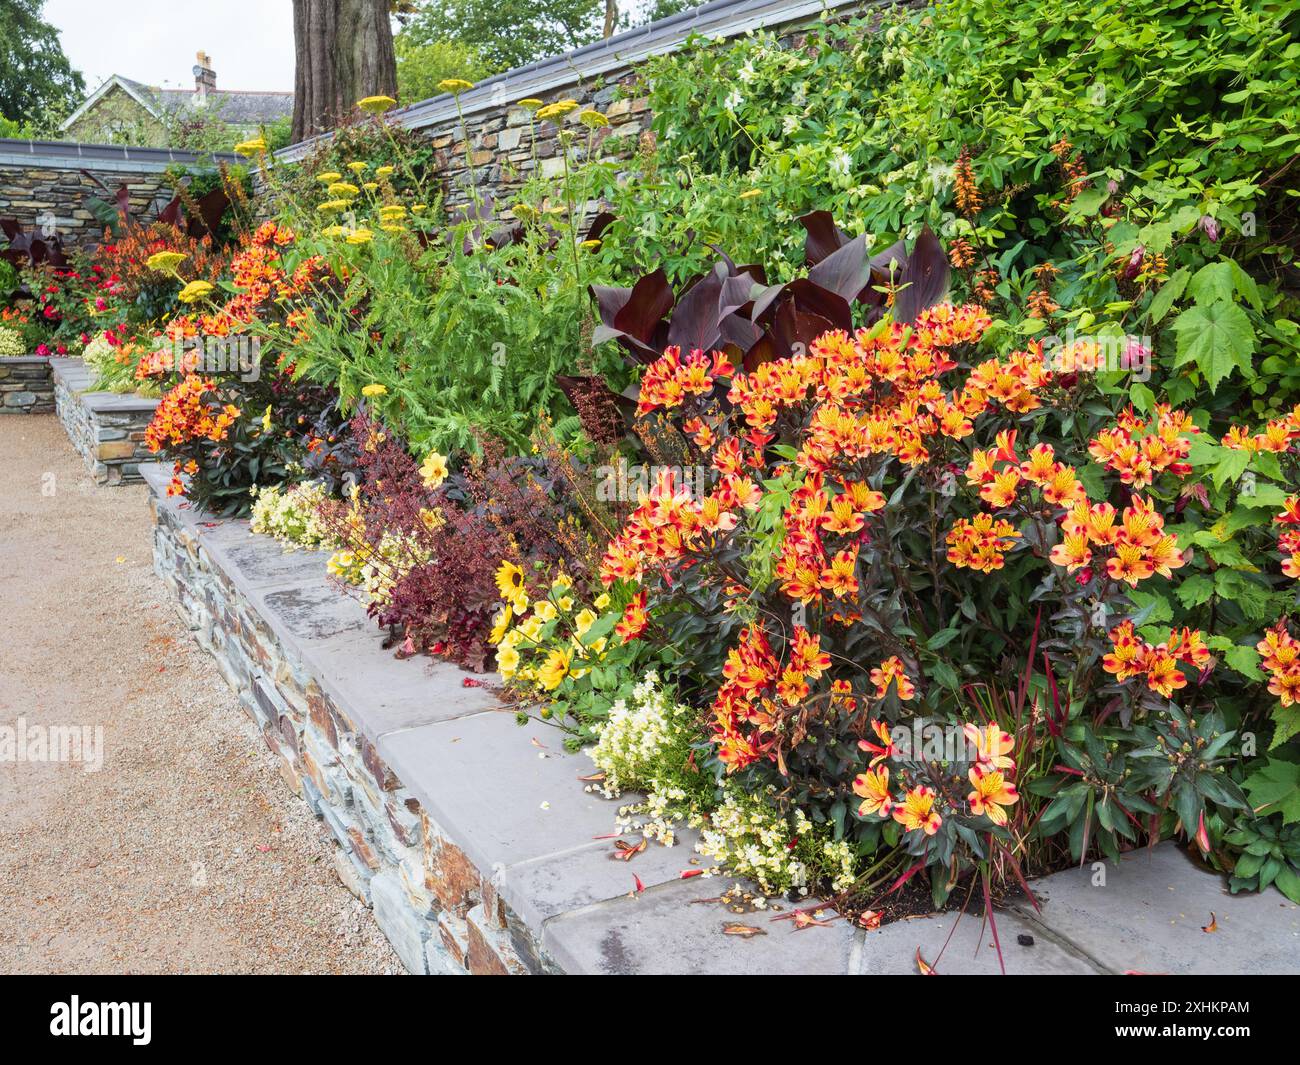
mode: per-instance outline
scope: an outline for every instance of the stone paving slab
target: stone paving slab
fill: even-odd
[[[842,919],[825,926],[796,930],[792,921],[773,921],[769,914],[733,915],[721,904],[696,902],[711,897],[731,884],[732,880],[699,878],[650,888],[640,895],[622,897],[553,919],[543,929],[543,947],[566,972],[605,975],[843,975],[849,973],[857,952],[860,934]],[[726,926],[738,923],[761,929],[762,934],[747,938],[723,933]]]
[[[1183,974],[1251,974],[1300,972],[1300,909],[1274,888],[1258,894],[1229,895],[1221,877],[1197,867],[1174,842],[1163,843],[1152,849],[1128,853],[1118,865],[1106,864],[1104,886],[1095,886],[1092,866],[1058,873],[1032,884],[1043,911],[1039,917],[1026,905],[1017,908],[1021,915],[1078,947],[1108,971]],[[1219,931],[1207,934],[1201,928],[1208,925],[1213,911]]]
[[[984,922],[981,903],[978,911],[959,917],[953,913],[893,922],[877,931],[865,932],[850,973],[861,975],[900,976],[918,974],[917,951],[938,975],[999,975],[1005,970],[1006,975],[1097,975],[1104,971],[1081,953],[1060,944],[1036,926],[1011,912],[995,913],[1001,963],[988,925]],[[1027,936],[1033,943],[1020,940]]]
[[[296,583],[326,585],[324,569],[328,554],[321,552],[297,551],[284,551],[279,543],[268,537],[252,536],[240,540],[210,541],[204,536],[205,543],[214,559],[242,591]],[[343,598],[342,593],[335,592],[336,597]],[[201,535],[204,531],[200,525],[198,529]]]
[[[256,590],[249,595],[260,607],[262,613],[298,639],[313,641],[325,640],[346,633],[364,632],[369,638],[373,624],[360,603],[322,580],[282,587]],[[323,568],[327,556],[314,552],[317,569]]]

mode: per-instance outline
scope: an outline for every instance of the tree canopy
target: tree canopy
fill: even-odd
[[[64,53],[57,30],[43,19],[44,0],[0,0],[0,116],[22,126],[46,127],[56,119],[67,114],[84,91],[84,82],[80,73],[74,70]]]

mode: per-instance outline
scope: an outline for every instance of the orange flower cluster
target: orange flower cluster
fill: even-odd
[[[1148,687],[1167,699],[1172,697],[1174,691],[1186,686],[1186,676],[1178,667],[1180,662],[1204,671],[1211,663],[1211,654],[1200,630],[1171,630],[1169,640],[1156,646],[1146,643],[1135,631],[1132,621],[1125,621],[1109,632],[1113,650],[1103,657],[1103,668],[1121,681],[1145,674]]]
[[[646,370],[641,381],[638,405],[638,415],[645,415],[660,407],[671,409],[680,405],[688,395],[705,396],[712,391],[716,379],[733,377],[735,371],[726,355],[716,351],[709,355],[698,349],[694,350],[683,360],[679,346],[666,348],[664,355]]]
[[[959,211],[969,217],[978,213],[982,208],[983,204],[971,162],[971,151],[964,145],[960,150],[954,168],[954,198]]]
[[[892,656],[870,671],[870,680],[875,686],[877,699],[883,699],[887,694],[891,683],[895,684],[899,701],[910,701],[915,695],[915,686],[906,674],[903,662],[898,656]]]
[[[1300,495],[1292,495],[1285,500],[1283,511],[1274,517],[1274,523],[1283,526],[1284,530],[1279,537],[1279,549],[1286,557],[1282,563],[1282,571],[1289,577],[1300,580]]]
[[[1290,636],[1285,620],[1279,620],[1276,626],[1266,632],[1263,639],[1256,646],[1262,658],[1261,664],[1270,674],[1269,691],[1280,699],[1283,706],[1290,706],[1300,701],[1300,642]]]
[[[1235,450],[1243,450],[1253,453],[1265,452],[1270,453],[1283,453],[1289,450],[1295,440],[1300,438],[1300,404],[1287,415],[1282,418],[1268,421],[1262,432],[1252,435],[1243,427],[1234,425],[1222,440],[1223,446]]]
[[[758,626],[748,626],[741,630],[737,645],[729,650],[723,669],[723,681],[711,709],[714,717],[713,731],[719,758],[730,772],[751,764],[766,754],[776,741],[776,730],[780,720],[779,704],[795,706],[808,697],[811,689],[809,682],[818,680],[831,666],[830,656],[820,649],[820,640],[801,626],[795,626],[788,662],[782,668],[765,633]]]
[[[1051,550],[1051,560],[1071,572],[1090,565],[1093,560],[1093,548],[1102,548],[1112,552],[1105,562],[1108,577],[1135,587],[1140,581],[1157,574],[1167,578],[1188,562],[1190,556],[1178,548],[1176,536],[1164,531],[1164,518],[1155,511],[1150,500],[1134,496],[1131,504],[1119,514],[1110,503],[1089,505],[1086,498],[1073,506],[1061,521],[1063,540]]]
[[[1100,465],[1117,473],[1125,484],[1137,489],[1148,487],[1160,473],[1167,471],[1182,478],[1192,471],[1186,460],[1190,452],[1191,442],[1187,435],[1199,432],[1186,412],[1172,410],[1168,405],[1158,404],[1155,409],[1156,417],[1152,420],[1144,420],[1130,407],[1118,416],[1114,427],[1100,432],[1090,443],[1089,452]]]
[[[947,559],[959,568],[968,568],[984,573],[990,573],[1003,567],[1006,553],[1022,535],[1010,522],[981,511],[971,519],[958,519],[947,534]]]
[[[179,446],[194,440],[207,440],[215,443],[226,439],[229,428],[241,414],[240,409],[232,404],[217,406],[207,403],[204,398],[217,387],[213,379],[187,374],[178,385],[163,396],[145,433],[145,442],[151,452],[157,453],[167,447]],[[182,489],[178,479],[174,478],[168,494],[181,494]]]

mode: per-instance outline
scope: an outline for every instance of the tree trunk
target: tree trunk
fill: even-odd
[[[603,36],[606,39],[610,38],[614,33],[617,26],[618,14],[618,7],[617,0],[606,0],[605,5],[605,16]]]
[[[293,0],[296,67],[292,138],[295,142],[332,129],[360,98],[376,95],[396,96],[396,69],[388,0]]]

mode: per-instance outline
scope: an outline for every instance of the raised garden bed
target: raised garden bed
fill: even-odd
[[[55,409],[55,395],[51,360],[44,356],[33,355],[29,356],[9,356],[0,358],[0,414],[32,414],[53,413]]]
[[[675,848],[653,846],[629,863],[611,858],[615,804],[588,793],[578,779],[592,769],[586,756],[564,753],[559,732],[532,723],[521,729],[485,687],[464,687],[465,673],[423,658],[395,661],[359,604],[328,584],[321,553],[288,553],[238,520],[213,521],[166,494],[167,468],[143,466],[156,521],[155,564],[197,640],[213,654],[282,765],[283,777],[321,819],[336,841],[335,866],[344,883],[372,908],[377,921],[411,972],[441,974],[821,973],[899,975],[917,972],[917,951],[942,974],[999,972],[997,953],[976,915],[963,918],[950,941],[954,914],[901,921],[867,933],[841,920],[802,930],[768,912],[738,916],[714,900],[732,881],[680,876],[691,867],[695,835],[683,830]],[[1175,846],[1168,843],[1109,868],[1089,867],[1040,880],[1041,915],[1022,902],[997,918],[1001,949],[1010,973],[1287,972],[1300,968],[1300,909],[1275,892],[1229,898],[1219,877],[1196,868]],[[760,931],[747,939],[722,931],[736,922]],[[1213,910],[1219,931],[1204,933]]]
[[[151,455],[144,443],[144,433],[158,404],[158,400],[131,394],[90,391],[95,376],[80,359],[60,359],[52,363],[53,391],[58,415],[75,447],[98,482],[107,485],[135,483],[141,481],[140,464],[151,460]]]

